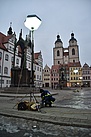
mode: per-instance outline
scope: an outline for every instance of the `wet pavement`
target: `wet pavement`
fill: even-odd
[[[0,93],[0,137],[47,137],[91,137],[91,90],[90,88],[86,89],[80,89],[79,92],[74,92],[74,90],[50,90],[56,99],[55,104],[54,102],[53,107],[49,108],[50,107],[42,108],[40,112],[20,111],[18,111],[16,107],[13,110],[14,105],[21,99],[19,96],[22,96],[20,95],[16,95],[18,98],[13,94],[6,94]],[[40,99],[40,95],[36,95],[36,97],[39,101]],[[23,99],[26,100],[30,98],[28,97],[26,98]]]
[[[25,119],[23,119],[8,117],[0,116],[0,137],[91,137],[91,129],[87,128],[76,127],[68,126],[63,126],[46,123],[43,123],[29,120],[29,121]]]
[[[65,93],[63,93],[64,91],[61,93],[59,93],[61,97],[61,94],[63,97],[62,96],[62,100],[61,100],[58,98],[56,102],[56,104],[61,106],[64,107],[74,108],[81,109],[91,109],[91,89],[89,88],[85,88],[87,89],[78,89],[79,92],[75,92],[75,90],[71,91],[69,91],[69,94]]]

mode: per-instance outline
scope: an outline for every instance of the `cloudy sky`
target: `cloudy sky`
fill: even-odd
[[[12,22],[12,27],[16,34],[18,39],[21,28],[23,31],[23,37],[25,40],[25,36],[29,33],[29,31],[24,25],[25,18],[29,15],[35,14],[41,18],[42,22],[41,26],[36,30],[34,34],[35,44],[35,52],[37,52],[41,50],[43,58],[44,63],[43,61],[44,67],[47,63],[50,68],[53,63],[53,51],[54,43],[58,34],[61,36],[61,40],[63,41],[63,47],[67,47],[69,43],[68,43],[71,34],[73,31],[78,42],[80,59],[82,66],[85,62],[89,65],[91,65],[91,0],[0,0],[0,32],[7,34],[8,29],[10,25],[10,22]]]

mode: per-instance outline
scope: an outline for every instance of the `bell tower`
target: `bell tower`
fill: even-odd
[[[69,62],[79,62],[79,48],[77,44],[77,41],[74,37],[74,33],[71,33],[71,39],[69,40],[69,44],[68,48],[69,52]]]
[[[55,42],[55,47],[53,49],[53,59],[54,65],[63,64],[63,43],[60,38],[60,35],[57,35],[57,40]]]

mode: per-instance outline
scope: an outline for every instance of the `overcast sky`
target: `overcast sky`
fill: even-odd
[[[24,22],[27,15],[35,14],[41,18],[42,22],[41,26],[36,30],[34,34],[35,44],[35,52],[37,52],[41,50],[43,58],[43,61],[44,67],[47,63],[49,67],[51,67],[53,63],[53,51],[54,43],[58,34],[61,36],[61,40],[63,41],[63,45],[66,49],[69,43],[68,43],[71,34],[73,31],[78,42],[80,59],[82,66],[85,62],[89,65],[91,65],[91,0],[0,0],[0,32],[7,34],[8,29],[10,25],[10,22],[12,22],[12,27],[16,34],[18,39],[21,28],[23,31],[23,37],[25,40],[25,36],[29,33],[29,30],[24,26]]]

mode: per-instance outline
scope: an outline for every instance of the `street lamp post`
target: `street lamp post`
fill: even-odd
[[[25,21],[24,20],[24,24],[31,32],[31,37],[32,35],[31,40],[31,47],[32,51],[31,56],[31,77],[32,81],[31,82],[32,86],[34,86],[34,73],[33,69],[34,57],[34,39],[33,34],[34,36],[34,31],[38,29],[38,28],[41,24],[41,19],[36,15],[28,15]]]

